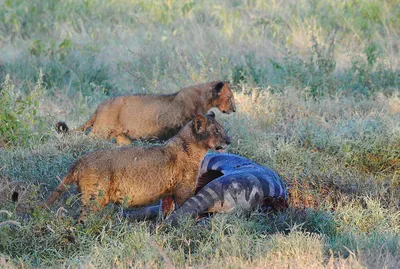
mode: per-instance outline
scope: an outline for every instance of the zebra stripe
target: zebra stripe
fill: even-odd
[[[214,202],[221,200],[219,196],[212,188],[208,187],[206,188],[208,189],[203,190],[210,195],[211,195],[212,198]]]
[[[226,163],[224,160],[220,160],[213,164],[210,170],[214,170],[219,171],[223,173],[224,173],[224,164]]]
[[[207,171],[214,170],[213,168],[216,163],[220,161],[218,157],[217,158],[213,158],[212,159],[213,155],[208,162],[206,168],[207,166]]]
[[[207,172],[208,164],[213,156],[213,154],[207,154],[204,158],[202,162],[201,161],[201,166],[199,172],[199,174],[202,174]]]
[[[209,192],[205,191],[204,192],[200,192],[195,196],[201,197],[203,200],[205,205],[210,205],[210,206],[215,203],[215,201]]]
[[[204,200],[202,203],[199,199],[199,196],[195,196],[191,198],[193,202],[195,202],[197,205],[197,207],[202,207],[203,204],[204,206]]]

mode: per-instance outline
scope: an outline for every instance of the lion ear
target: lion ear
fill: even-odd
[[[222,81],[218,82],[217,82],[212,90],[213,96],[217,97],[219,94],[224,85],[224,82]]]
[[[197,114],[193,121],[193,131],[196,133],[202,133],[206,130],[207,124],[207,120],[203,115]]]
[[[215,113],[213,111],[209,111],[206,115],[208,117],[215,119]]]
[[[227,94],[230,90],[229,88],[229,84],[228,82],[220,81],[214,86],[213,91],[213,96],[215,96],[215,97]]]

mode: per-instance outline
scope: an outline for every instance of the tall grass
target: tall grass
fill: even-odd
[[[13,214],[0,214],[0,221],[17,220],[22,227],[0,226],[0,266],[41,267],[48,266],[118,268],[175,266],[179,267],[236,268],[258,267],[263,268],[398,268],[400,264],[400,176],[400,70],[400,4],[395,1],[362,0],[316,1],[307,0],[289,1],[202,1],[180,0],[157,1],[51,0],[16,1],[0,0],[0,135],[0,207]],[[216,79],[231,80],[239,111],[233,115],[216,114],[229,132],[233,142],[229,151],[252,159],[277,171],[290,187],[289,210],[277,214],[242,216],[238,212],[214,217],[196,224],[192,220],[166,231],[149,222],[129,222],[119,218],[117,206],[111,206],[97,214],[92,214],[84,225],[77,225],[73,218],[79,204],[75,189],[70,189],[51,211],[36,208],[30,217],[16,213],[10,194],[16,190],[20,193],[20,203],[33,205],[43,200],[55,187],[73,162],[85,153],[96,149],[116,147],[111,141],[94,140],[84,135],[60,136],[54,132],[54,122],[65,119],[72,128],[86,121],[100,102],[112,96],[136,93],[171,93],[182,87]]]

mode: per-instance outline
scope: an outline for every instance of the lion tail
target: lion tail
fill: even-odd
[[[68,186],[77,181],[77,172],[75,168],[75,166],[73,166],[65,177],[60,183],[55,190],[46,201],[42,206],[43,207],[49,207],[52,203],[58,199],[61,194],[65,192]]]
[[[88,121],[79,127],[73,130],[70,131],[72,132],[81,131],[85,132],[88,128],[92,127],[96,118],[96,113],[94,113]],[[59,133],[66,133],[70,132],[68,125],[64,122],[61,121],[56,124],[56,131]]]
[[[39,205],[41,208],[45,208],[50,206],[67,188],[67,186],[77,181],[77,171],[74,170],[75,166],[73,166],[65,177],[60,183],[57,187],[55,191],[49,197],[46,202]],[[17,205],[16,210],[18,212],[22,213],[26,213],[29,211],[33,210],[33,206],[31,206]],[[11,198],[14,203],[17,203],[19,198],[19,193],[15,191],[14,191]]]

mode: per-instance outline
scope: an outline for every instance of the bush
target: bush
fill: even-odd
[[[26,94],[19,92],[11,80],[9,75],[7,75],[2,85],[0,93],[0,146],[27,145],[31,140],[40,141],[45,138],[41,131],[41,127],[43,127],[43,122],[37,113],[39,107],[39,103],[38,99],[43,92],[43,73],[40,71],[38,80],[32,91]]]

